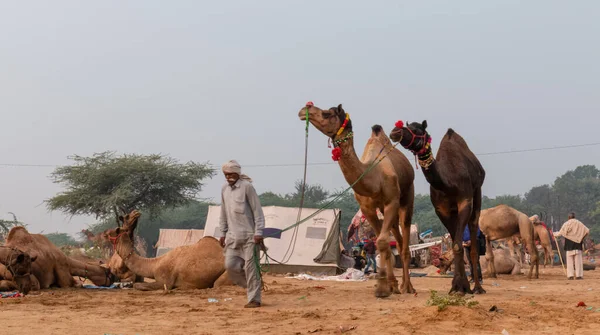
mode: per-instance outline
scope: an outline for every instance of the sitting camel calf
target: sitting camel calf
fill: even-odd
[[[134,283],[134,288],[140,290],[156,290],[165,288],[200,289],[211,288],[226,285],[232,285],[225,270],[223,249],[220,245],[219,241],[212,237],[204,237],[193,245],[178,247],[159,257],[153,258],[143,258],[135,253],[130,228],[134,228],[138,223],[134,222],[123,226],[128,228],[117,228],[109,231],[109,235],[115,246],[116,253],[120,256],[126,267],[137,275],[155,279],[155,283]],[[133,212],[128,219],[137,221],[140,216],[139,212]]]
[[[501,247],[493,250],[494,256],[494,264],[498,274],[507,274],[516,275],[521,274],[521,265],[510,255],[510,251],[509,249]],[[447,250],[440,258],[440,274],[446,274],[453,263],[454,257],[452,250]],[[483,273],[482,273],[485,278],[489,277],[488,261],[483,254],[480,258],[480,263]]]

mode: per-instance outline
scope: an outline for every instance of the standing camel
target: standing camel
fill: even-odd
[[[486,237],[486,257],[489,261],[489,273],[492,278],[496,278],[496,271],[494,267],[494,256],[491,241],[512,237],[518,234],[526,246],[531,256],[530,268],[528,278],[531,279],[534,266],[535,266],[535,279],[539,278],[539,260],[537,250],[534,244],[534,233],[533,226],[526,215],[506,205],[500,205],[495,207],[483,210],[479,222],[480,229]]]
[[[467,278],[463,261],[464,249],[461,242],[465,227],[469,226],[471,239],[471,246],[470,262],[472,269],[471,273],[475,274],[479,257],[479,244],[477,240],[477,226],[481,208],[482,194],[481,190],[485,177],[485,171],[476,156],[472,153],[464,139],[452,129],[449,129],[442,140],[436,157],[434,158],[430,144],[431,138],[427,131],[427,120],[420,123],[414,122],[405,127],[403,121],[398,121],[390,135],[392,141],[397,142],[417,156],[424,175],[430,186],[431,200],[437,215],[449,232],[453,242],[453,246],[455,271],[450,292],[462,295],[468,293],[485,294],[477,275],[473,276],[475,284],[472,291]]]
[[[360,161],[355,151],[351,119],[341,105],[323,110],[309,103],[298,113],[300,120],[305,120],[308,108],[308,119],[315,128],[330,138],[333,144],[333,159],[339,161],[340,168],[347,182],[353,186],[354,194],[362,212],[372,226],[377,236],[377,249],[382,257],[375,297],[386,297],[394,293],[415,293],[409,274],[410,255],[409,242],[414,200],[414,172],[408,160],[399,150],[395,149],[380,125],[373,125],[371,136],[366,145]],[[389,238],[390,230],[398,243],[398,248],[402,254],[403,273],[401,291],[398,288],[398,283],[393,272],[393,260]],[[383,214],[383,220],[378,219],[377,209]],[[383,157],[379,164],[375,162]],[[402,234],[399,232],[402,225]]]
[[[534,241],[539,240],[544,252],[544,269],[549,262],[552,268],[554,255],[551,243],[550,234],[547,227],[544,222],[540,221],[538,215],[531,216],[529,219],[533,225],[534,229]]]

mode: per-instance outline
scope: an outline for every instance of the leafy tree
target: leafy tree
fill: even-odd
[[[7,213],[12,215],[13,219],[12,221],[8,220],[0,220],[0,240],[3,240],[5,237],[13,227],[20,226],[26,227],[27,225],[19,221],[18,220],[15,214],[11,212]]]
[[[214,176],[215,171],[206,164],[191,162],[180,164],[174,159],[161,155],[126,155],[118,156],[112,152],[102,152],[89,157],[73,156],[74,165],[58,167],[51,175],[54,183],[62,184],[67,190],[47,200],[47,205],[50,210],[59,210],[71,215],[94,215],[98,218],[105,219],[128,213],[134,209],[145,211],[153,217],[167,209],[186,205],[197,196],[203,185],[201,180]]]

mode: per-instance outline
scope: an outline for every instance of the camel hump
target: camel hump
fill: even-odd
[[[454,135],[456,133],[452,128],[448,128],[447,133],[446,133],[449,138],[451,138],[453,134]]]
[[[379,135],[379,133],[383,131],[383,127],[381,125],[377,124],[376,124],[372,126],[372,131],[375,135]]]
[[[19,238],[19,236],[28,236],[30,235],[26,229],[27,228],[20,226],[16,226],[18,227],[14,227],[10,230],[8,235],[6,239],[8,241],[10,241],[14,239]]]

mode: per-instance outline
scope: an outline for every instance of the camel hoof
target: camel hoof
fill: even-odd
[[[391,290],[379,289],[379,287],[378,287],[375,292],[375,297],[380,298],[386,298],[390,296],[391,296],[392,293]]]
[[[473,290],[473,294],[486,294],[486,291],[481,287],[475,287]]]
[[[403,283],[401,292],[404,294],[409,293],[407,294],[412,294],[416,293],[416,291],[413,287],[411,283],[407,283],[409,284],[404,284]]]

